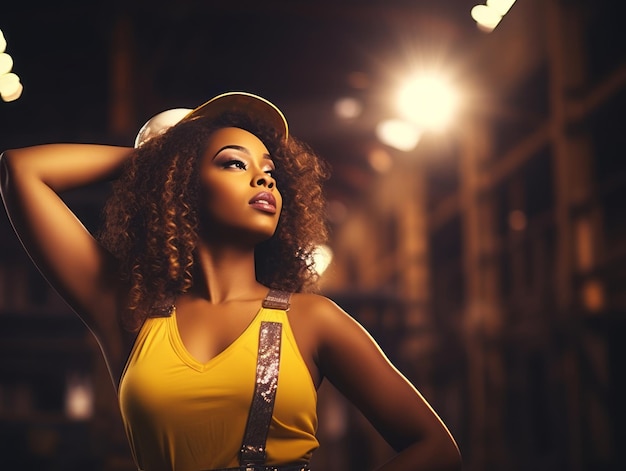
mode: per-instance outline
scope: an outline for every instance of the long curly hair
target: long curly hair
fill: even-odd
[[[245,129],[258,137],[269,150],[276,165],[275,179],[283,197],[283,207],[275,234],[255,248],[256,275],[259,282],[269,287],[294,292],[315,290],[317,279],[312,254],[316,246],[327,241],[327,228],[324,215],[325,207],[322,186],[328,175],[328,167],[307,145],[292,136],[286,141],[269,128],[244,115],[224,114],[218,120],[201,119],[179,123],[160,136],[153,138],[134,151],[119,179],[114,182],[112,193],[104,208],[104,223],[99,235],[100,242],[118,259],[119,275],[128,290],[126,306],[122,314],[122,323],[128,330],[137,330],[146,318],[169,306],[177,296],[186,292],[193,286],[193,268],[198,237],[198,214],[200,187],[198,168],[211,134],[217,129],[230,126]]]

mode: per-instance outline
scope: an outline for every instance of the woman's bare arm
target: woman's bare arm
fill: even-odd
[[[116,301],[116,286],[112,276],[114,265],[113,259],[97,242],[61,199],[57,193],[108,179],[116,175],[131,152],[131,148],[81,144],[52,144],[5,151],[0,158],[1,193],[10,219],[25,249],[45,278],[97,335],[104,329],[109,330],[116,320],[112,310]]]
[[[323,297],[315,301],[315,316],[321,320],[317,324],[324,327],[320,330],[314,329],[319,339],[318,363],[321,373],[350,401],[356,406],[398,453],[394,458],[378,470],[385,471],[417,470],[422,471],[457,471],[461,469],[461,460],[457,445],[446,427],[427,402],[409,381],[392,365],[372,338],[358,323],[332,302]]]

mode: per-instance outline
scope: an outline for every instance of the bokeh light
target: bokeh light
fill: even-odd
[[[14,73],[11,72],[13,65],[13,59],[9,54],[5,52],[7,44],[5,37],[0,29],[0,96],[4,102],[8,102],[16,100],[20,97],[23,91],[23,87],[18,76]]]
[[[381,121],[376,128],[376,134],[379,140],[383,143],[398,150],[406,152],[413,150],[417,145],[421,136],[420,130],[415,126],[405,121],[397,119]]]
[[[333,257],[333,253],[331,249],[326,245],[320,245],[315,248],[312,254],[314,266],[316,273],[320,276],[324,273],[330,264]]]
[[[363,106],[361,102],[355,98],[349,97],[345,97],[338,99],[335,103],[334,108],[336,115],[343,119],[353,119],[361,115],[363,110]]]
[[[425,73],[410,78],[400,90],[397,97],[397,107],[402,116],[422,130],[441,131],[449,125],[458,108],[459,99],[457,91],[447,78],[435,73]]]
[[[493,31],[510,9],[515,2],[515,0],[487,0],[486,4],[477,5],[472,8],[471,13],[472,18],[476,21],[478,28],[485,32],[489,32]]]

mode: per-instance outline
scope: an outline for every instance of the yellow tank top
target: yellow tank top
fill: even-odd
[[[197,362],[185,349],[177,328],[175,308],[170,317],[147,318],[137,337],[120,382],[119,399],[123,422],[138,469],[145,471],[196,471],[239,466],[239,452],[254,391],[259,329],[263,320],[283,323],[278,384],[274,409],[266,446],[268,465],[308,461],[319,444],[315,436],[317,425],[316,405],[317,393],[308,369],[299,351],[285,311],[274,309],[261,308],[244,332],[222,352],[205,364]]]

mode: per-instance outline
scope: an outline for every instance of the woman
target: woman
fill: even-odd
[[[101,347],[119,396],[121,410],[133,455],[140,470],[200,471],[226,468],[304,470],[316,446],[316,392],[325,377],[362,411],[398,454],[380,470],[460,470],[460,456],[451,434],[416,389],[392,366],[369,335],[346,313],[323,296],[307,293],[316,281],[309,254],[325,237],[321,183],[326,175],[325,168],[308,148],[289,135],[286,119],[276,107],[259,96],[236,92],[218,96],[198,108],[184,111],[181,121],[170,127],[150,120],[138,135],[136,148],[72,144],[46,145],[7,151],[2,155],[2,194],[12,222],[26,250],[45,277],[93,332]],[[99,239],[93,238],[57,195],[63,191],[115,177],[114,193],[106,205],[104,229]]]

